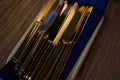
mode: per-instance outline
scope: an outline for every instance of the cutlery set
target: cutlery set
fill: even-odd
[[[85,54],[81,52],[83,51],[83,49],[86,45],[83,47],[84,43],[84,41],[87,41],[86,44],[89,42],[91,36],[89,34],[88,36],[89,39],[85,40],[84,40],[83,33],[86,38],[86,33],[88,34],[92,33],[96,30],[93,27],[94,31],[90,30],[88,31],[87,27],[92,26],[92,24],[88,26],[88,24],[92,23],[93,20],[90,22],[91,17],[95,17],[93,15],[96,9],[97,8],[93,6],[95,5],[83,4],[85,3],[81,4],[83,2],[79,0],[78,1],[58,0],[48,0],[43,6],[41,10],[31,26],[31,27],[24,38],[19,46],[13,50],[14,54],[14,56],[12,53],[12,58],[9,58],[7,65],[13,63],[14,65],[12,66],[13,70],[13,75],[17,78],[13,80],[17,80],[62,80],[67,79],[67,76],[72,74],[72,70],[75,66],[74,65],[79,59],[80,54]],[[78,55],[76,58],[71,55]],[[97,19],[99,21],[102,16],[101,12],[101,17]],[[79,39],[83,37],[83,40]],[[81,49],[77,47],[80,47],[81,44]],[[69,77],[68,76],[68,80],[71,78]],[[98,24],[98,22],[97,22],[94,24]],[[6,79],[4,80],[8,80],[10,79]],[[85,58],[84,56],[83,61]],[[73,61],[71,60],[74,59]],[[3,70],[4,72],[4,67]],[[2,73],[2,68],[1,71]]]

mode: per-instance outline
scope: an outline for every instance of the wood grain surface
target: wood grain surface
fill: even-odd
[[[77,80],[120,80],[120,0],[110,0],[106,11],[105,14],[105,19],[101,29],[100,30],[90,50],[81,70],[79,70],[79,73],[76,79]],[[33,20],[37,14],[40,10],[41,6],[43,5],[46,0],[0,0],[0,68],[4,65],[9,54],[14,47],[18,41],[22,36]]]

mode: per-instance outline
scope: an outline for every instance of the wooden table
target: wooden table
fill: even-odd
[[[105,14],[105,19],[101,29],[100,30],[91,48],[81,70],[80,69],[79,74],[77,78],[75,79],[84,80],[120,80],[120,5],[120,0],[110,0]],[[0,67],[2,67],[4,65],[9,54],[14,47],[18,41],[22,36],[33,20],[37,14],[39,12],[40,8],[44,2],[42,3],[41,4],[41,0],[0,0]]]

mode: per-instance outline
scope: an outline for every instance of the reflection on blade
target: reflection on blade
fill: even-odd
[[[79,9],[75,14],[73,18],[65,32],[62,37],[62,42],[66,44],[67,42],[67,44],[73,42],[73,38],[75,33],[74,31],[76,27],[77,22],[78,23],[80,17],[81,19],[81,16],[84,10],[80,12]],[[84,6],[85,7],[81,7],[80,10],[86,7]]]
[[[38,16],[37,21],[40,22],[42,22],[40,21],[45,19],[43,18],[47,18],[46,17],[53,5],[57,0],[47,0],[49,1],[45,4],[47,5],[44,5],[44,7]]]
[[[66,9],[67,9],[68,5],[68,1],[64,1],[64,5],[62,10],[60,14],[61,16]]]
[[[82,17],[81,17],[76,26],[76,28],[74,32],[75,32],[75,37],[72,39],[77,40],[81,33],[84,29],[87,22],[93,9],[93,7],[90,7],[88,5],[83,13]]]
[[[69,11],[72,6],[72,5],[71,3],[63,13],[62,15],[58,17],[56,21],[54,23],[49,31],[49,39],[53,41],[57,34],[63,22],[67,15]]]
[[[76,2],[73,6],[73,8],[72,6],[69,12],[69,13],[64,21],[64,23],[63,23],[61,28],[58,33],[53,42],[53,45],[57,45],[61,38],[63,34],[68,26],[74,15],[78,6],[78,4]]]
[[[79,8],[78,12],[81,13],[81,17],[79,19],[73,32],[74,35],[73,40],[77,40],[75,39],[78,38],[78,34],[81,34],[82,30],[82,26],[83,28],[82,23],[84,24],[84,21],[83,21],[86,16],[87,11],[88,7],[87,5],[87,7],[83,6]]]

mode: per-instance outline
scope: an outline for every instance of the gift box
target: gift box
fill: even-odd
[[[93,9],[90,15],[88,20],[87,21],[84,26],[84,28],[80,34],[80,35],[76,41],[70,52],[69,52],[70,54],[66,57],[64,58],[67,58],[65,62],[64,63],[64,67],[63,65],[59,71],[55,70],[60,68],[58,67],[59,68],[53,67],[56,68],[53,73],[53,75],[50,74],[51,79],[55,79],[66,80],[66,79],[70,80],[74,80],[77,74],[79,69],[81,68],[82,64],[83,63],[86,56],[90,47],[91,46],[93,41],[94,41],[95,37],[97,34],[101,26],[103,21],[104,21],[104,12],[105,12],[108,1],[106,0],[69,0],[68,3],[69,4],[77,2],[79,7],[83,6],[93,6]],[[20,48],[22,44],[23,44],[27,37],[30,33],[30,32],[33,28],[33,26],[36,20],[39,16],[39,13],[38,15],[35,19],[31,25],[24,34],[15,47],[10,54],[6,62],[6,64],[0,71],[0,78],[4,80],[19,80],[18,76],[16,76],[16,72],[14,68],[15,68],[16,64],[16,63],[13,59],[14,56]],[[49,42],[45,44],[51,45],[53,43]],[[45,77],[46,80],[49,80],[48,76],[47,78]],[[53,13],[51,13],[47,15],[51,15]],[[55,63],[58,65],[62,65],[59,63],[59,64]],[[64,31],[60,29],[59,31]],[[63,46],[64,46],[64,44],[60,44]],[[51,50],[53,48],[50,48],[50,52]],[[61,52],[64,53],[65,53],[65,51]],[[43,41],[45,40],[47,39],[43,39]],[[31,80],[33,79],[28,78]],[[35,79],[32,80],[36,80],[36,77]],[[59,50],[58,48],[57,52]],[[55,44],[57,44],[56,42]],[[53,42],[54,44],[54,41]],[[44,67],[43,68],[44,70]],[[56,71],[58,72],[55,72]],[[39,78],[41,80],[42,78],[41,79]]]

